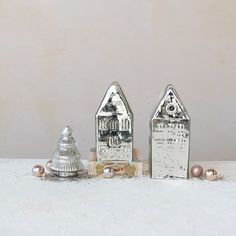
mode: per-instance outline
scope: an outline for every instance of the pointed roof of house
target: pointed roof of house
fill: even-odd
[[[131,110],[127,100],[118,82],[113,82],[108,89],[100,105],[96,114],[97,115],[114,114],[126,114],[130,116],[133,116],[133,114]]]
[[[169,84],[165,89],[164,92],[161,97],[160,101],[154,114],[152,118],[154,119],[157,118],[163,119],[167,119],[171,118],[171,119],[190,120],[190,117],[177,92],[173,85]]]

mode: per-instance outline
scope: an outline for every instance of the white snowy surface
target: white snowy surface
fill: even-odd
[[[213,162],[200,163],[206,166],[214,166],[226,177],[224,181],[212,182],[196,180],[154,180],[147,177],[131,179],[118,178],[114,179],[82,179],[78,181],[62,181],[58,182],[41,180],[31,175],[32,166],[38,163],[43,163],[44,160],[29,160],[21,159],[15,160],[1,159],[0,164],[0,235],[40,236],[45,235],[75,235],[88,236],[92,235],[127,236],[137,236],[178,235],[182,236],[203,235],[209,236],[213,235],[228,236],[236,235],[236,162]]]

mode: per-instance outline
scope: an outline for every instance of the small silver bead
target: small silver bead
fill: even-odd
[[[51,169],[52,168],[50,168],[52,164],[52,160],[48,160],[50,161],[47,161],[46,166],[46,168],[50,173]]]
[[[205,172],[205,176],[207,180],[211,181],[215,181],[218,180],[218,176],[219,178],[217,171],[214,169],[207,169]]]
[[[33,176],[38,177],[44,177],[45,173],[45,170],[43,166],[39,164],[37,165],[36,165],[32,168],[32,172]]]
[[[103,177],[106,178],[112,178],[114,175],[114,169],[113,171],[112,167],[107,167],[109,166],[105,167],[104,166],[103,173]]]

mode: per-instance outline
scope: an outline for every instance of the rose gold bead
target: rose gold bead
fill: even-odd
[[[43,166],[39,164],[37,165],[35,165],[32,170],[33,177],[34,176],[39,177],[43,177],[45,175],[45,171]]]
[[[207,180],[211,181],[215,181],[218,180],[218,174],[216,170],[214,169],[207,169],[205,172],[205,176]]]
[[[191,171],[191,175],[196,178],[198,178],[202,176],[203,174],[203,168],[199,165],[194,165],[193,167],[192,165]]]

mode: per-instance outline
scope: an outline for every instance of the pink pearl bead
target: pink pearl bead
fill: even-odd
[[[198,178],[202,176],[203,174],[203,168],[199,165],[194,165],[193,167],[192,165],[191,171],[191,175],[196,178]]]

